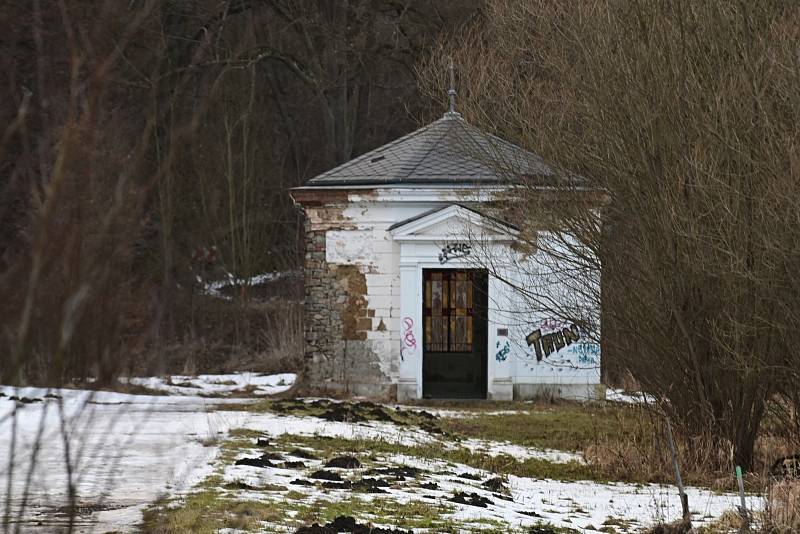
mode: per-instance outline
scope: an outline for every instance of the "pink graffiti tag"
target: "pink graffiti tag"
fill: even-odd
[[[403,342],[401,345],[401,359],[404,359],[405,354],[412,354],[416,351],[417,343],[413,331],[413,327],[414,323],[413,319],[409,317],[405,317],[403,320]]]

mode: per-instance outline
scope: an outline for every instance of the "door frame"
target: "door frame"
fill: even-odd
[[[420,390],[420,398],[444,399],[485,400],[489,398],[489,345],[490,341],[489,300],[490,276],[488,270],[467,265],[454,264],[446,266],[442,265],[437,266],[419,265],[418,288],[419,302],[418,311],[420,322],[420,333],[421,349],[419,370]],[[481,307],[477,306],[476,295],[473,293],[473,319],[482,316],[482,321],[474,323],[473,338],[474,347],[473,353],[477,352],[480,363],[481,374],[478,381],[479,391],[477,395],[468,397],[426,396],[425,388],[425,362],[427,355],[425,347],[425,272],[467,271],[482,275],[480,282],[473,277],[474,291],[481,290],[485,293],[480,300]],[[477,327],[482,328],[482,333],[477,336]]]

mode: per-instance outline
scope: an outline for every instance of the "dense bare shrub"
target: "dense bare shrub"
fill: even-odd
[[[767,495],[767,503],[764,520],[767,532],[774,534],[796,532],[800,527],[800,482],[793,480],[780,480],[770,485]]]
[[[620,371],[629,371],[643,389],[655,395],[686,437],[706,441],[712,449],[733,450],[732,462],[750,468],[754,446],[769,398],[781,392],[796,403],[798,387],[797,337],[800,315],[796,270],[800,262],[800,182],[798,160],[800,59],[795,45],[800,34],[800,9],[795,2],[569,2],[494,0],[482,21],[450,42],[422,68],[432,95],[442,84],[444,56],[454,54],[460,76],[461,110],[468,119],[538,152],[567,171],[586,177],[585,185],[608,195],[601,225],[584,211],[550,203],[545,228],[563,230],[595,253],[603,269],[604,355]],[[540,228],[542,194],[532,189],[518,207]],[[572,268],[579,272],[595,266],[591,255],[583,255]],[[535,246],[536,231],[526,237]]]
[[[53,385],[74,376],[94,375],[107,380],[115,370],[120,337],[126,325],[123,311],[134,298],[133,266],[141,230],[139,223],[144,197],[140,174],[145,167],[144,148],[153,126],[152,117],[135,109],[146,104],[143,100],[118,93],[123,80],[118,67],[132,40],[141,35],[143,21],[150,9],[146,7],[129,19],[116,5],[107,4],[102,25],[87,24],[91,15],[85,3],[31,3],[6,5],[4,12],[18,24],[7,42],[16,47],[4,61],[20,63],[3,70],[11,90],[2,109],[12,116],[0,142],[1,194],[0,219],[13,228],[3,244],[0,277],[0,319],[4,326],[0,341],[0,383],[22,382],[34,376]],[[111,109],[104,103],[114,95],[125,100],[129,110]]]

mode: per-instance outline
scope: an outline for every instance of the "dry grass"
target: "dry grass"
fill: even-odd
[[[302,303],[285,303],[268,315],[266,322],[266,329],[262,334],[266,348],[265,353],[267,360],[279,366],[275,371],[299,371],[302,367],[302,360],[305,347],[304,326],[303,319],[304,307]]]
[[[143,530],[155,534],[214,533],[224,528],[251,531],[258,529],[264,521],[279,521],[283,519],[283,511],[265,502],[251,501],[236,501],[224,498],[217,491],[205,490],[188,495],[182,506],[175,508],[164,507],[164,502],[148,510],[144,515]]]
[[[662,423],[657,419],[642,413],[639,420],[625,419],[629,426],[624,429],[624,439],[614,436],[598,440],[585,450],[585,456],[590,465],[597,467],[611,479],[674,483],[674,470]],[[722,491],[736,491],[737,485],[734,474],[735,470],[731,445],[714,439],[711,435],[692,438],[677,433],[675,437],[682,477],[687,484],[703,486]],[[794,441],[791,437],[763,432],[756,444],[754,466],[745,476],[745,486],[748,491],[763,492],[769,484],[769,469],[774,459],[791,450]]]
[[[222,300],[216,297],[197,297],[196,308],[191,314],[186,304],[186,317],[193,315],[192,320],[178,326],[183,332],[180,339],[166,340],[158,345],[142,347],[124,373],[133,376],[194,375],[201,374],[223,374],[245,370],[258,373],[299,372],[303,351],[303,305],[293,300],[278,298],[262,302],[236,303]]]
[[[608,403],[581,403],[561,400],[553,402],[523,402],[479,404],[438,403],[429,405],[460,410],[466,407],[470,410],[471,417],[443,418],[441,422],[444,429],[457,435],[486,439],[503,440],[525,446],[556,449],[585,451],[593,445],[611,440],[635,439],[641,419],[641,410],[632,406]],[[509,410],[508,413],[491,413],[498,410]]]
[[[768,491],[767,504],[764,518],[767,532],[774,533],[794,533],[800,531],[800,480],[777,481],[770,486]]]
[[[469,407],[470,417],[442,419],[442,427],[455,435],[485,439],[500,439],[527,446],[582,451],[596,478],[634,482],[674,483],[674,471],[661,417],[644,407],[613,403],[576,403],[561,401],[554,403],[495,403]],[[731,445],[707,436],[690,439],[675,428],[675,437],[683,480],[688,484],[707,487],[718,490],[736,490]],[[748,491],[764,492],[769,484],[769,469],[775,459],[799,450],[795,439],[784,425],[766,425],[756,442],[755,467],[746,476],[745,483]],[[514,409],[519,413],[491,414],[492,410]]]

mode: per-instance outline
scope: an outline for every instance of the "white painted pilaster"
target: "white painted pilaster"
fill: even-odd
[[[401,401],[421,398],[421,376],[423,348],[422,344],[421,305],[421,282],[416,266],[412,264],[401,264],[400,269],[400,340],[399,344],[400,368],[398,387],[398,400]]]

